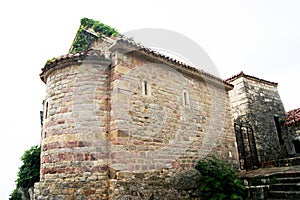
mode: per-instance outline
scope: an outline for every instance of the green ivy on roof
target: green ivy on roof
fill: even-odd
[[[107,36],[108,37],[121,35],[117,30],[107,25],[95,20],[86,18],[82,18],[80,22],[80,26],[78,30],[72,45],[70,49],[69,53],[75,53],[79,51],[87,50],[93,42],[94,42],[103,35]],[[90,32],[95,33],[93,34],[87,34],[85,33]]]

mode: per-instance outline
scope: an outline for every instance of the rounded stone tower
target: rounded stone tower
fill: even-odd
[[[46,64],[40,75],[41,79],[46,85],[46,94],[44,106],[44,120],[41,143],[41,172],[40,183],[35,184],[35,199],[107,199],[108,161],[108,147],[106,137],[108,131],[109,115],[107,114],[109,109],[109,73],[110,61],[103,56],[100,52],[93,50],[89,50],[84,52],[62,56]]]

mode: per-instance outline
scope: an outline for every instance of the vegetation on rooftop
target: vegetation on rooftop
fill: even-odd
[[[50,59],[47,60],[45,65],[49,64],[51,62],[57,58],[53,57],[54,58]]]
[[[87,50],[93,42],[94,42],[103,35],[107,36],[108,37],[121,35],[117,30],[107,25],[95,20],[86,18],[82,18],[80,22],[80,26],[78,30],[69,53],[75,53],[79,51]],[[97,35],[90,34],[86,34],[87,31],[89,31],[96,34]]]

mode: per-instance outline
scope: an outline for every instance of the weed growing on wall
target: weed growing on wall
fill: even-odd
[[[107,25],[95,20],[86,18],[82,18],[81,20],[79,29],[73,42],[71,50],[69,53],[75,53],[79,51],[87,50],[92,43],[94,42],[103,35],[107,36],[108,37],[121,35],[117,30]],[[96,35],[89,34],[85,34],[86,31],[91,31],[95,33]]]

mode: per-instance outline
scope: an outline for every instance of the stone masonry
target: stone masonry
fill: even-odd
[[[285,152],[284,140],[286,140],[284,132],[280,128],[282,120],[284,120],[286,116],[284,108],[277,89],[277,83],[268,81],[247,75],[242,72],[226,81],[234,85],[234,89],[229,92],[233,115],[235,123],[239,125],[252,128],[254,133],[255,141],[258,157],[260,163],[280,158],[280,156],[285,156],[286,150]],[[276,123],[279,123],[280,131],[276,127]]]
[[[298,156],[300,155],[300,108],[292,110],[288,112],[287,113],[287,117],[283,125],[284,125],[284,129],[286,134],[286,146],[289,157],[293,157]]]
[[[196,186],[190,183],[190,187],[174,185],[178,177],[194,175],[193,168],[197,160],[211,154],[230,163],[238,169],[238,157],[228,92],[234,87],[220,79],[204,72],[155,53],[147,49],[140,49],[130,42],[123,39],[113,41],[100,39],[94,44],[93,49],[60,57],[45,65],[41,74],[41,79],[46,83],[46,90],[43,132],[42,130],[41,177],[40,182],[35,184],[34,199],[196,199],[200,196],[194,192]]]
[[[49,69],[47,76],[47,84],[45,103],[45,112],[41,148],[42,146],[41,161],[41,180],[39,184],[36,184],[35,194],[38,199],[71,199],[107,199],[108,195],[107,191],[108,183],[107,177],[109,160],[108,147],[106,137],[108,129],[108,107],[107,103],[108,99],[107,91],[108,83],[107,67],[109,63],[104,59],[95,59],[91,58],[83,61],[79,59],[72,59],[61,62],[55,70]]]

